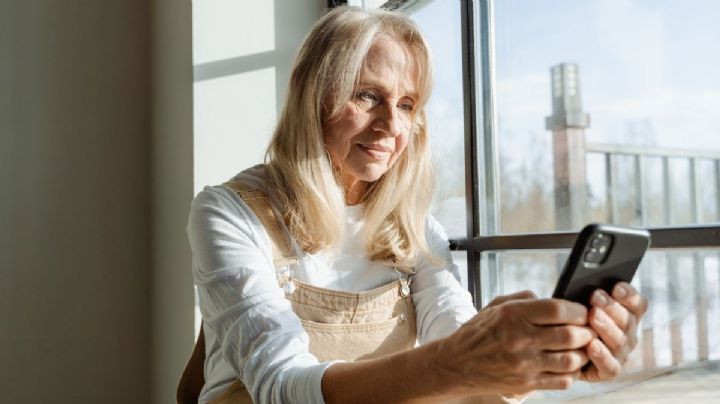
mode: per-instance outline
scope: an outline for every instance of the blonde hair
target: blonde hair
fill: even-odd
[[[407,148],[389,170],[378,180],[371,184],[363,199],[365,203],[365,222],[363,238],[370,259],[384,262],[409,273],[421,253],[437,263],[425,240],[425,222],[431,200],[434,180],[424,108],[430,94],[432,76],[429,49],[414,22],[400,14],[379,10],[367,11],[352,7],[339,7],[328,12],[314,27],[306,38],[293,67],[285,104],[266,155],[269,178],[288,229],[304,251],[313,253],[333,247],[342,236],[344,225],[344,193],[325,147],[323,137],[323,123],[336,116],[353,95],[368,51],[380,34],[403,43],[413,55],[417,70],[419,100]]]

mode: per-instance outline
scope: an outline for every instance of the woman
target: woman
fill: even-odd
[[[431,88],[431,68],[427,46],[414,24],[403,15],[344,7],[329,12],[314,26],[299,54],[291,76],[288,98],[267,153],[266,164],[244,171],[222,186],[207,187],[193,201],[188,228],[193,255],[193,272],[199,295],[206,344],[205,379],[199,402],[349,402],[445,401],[475,396],[474,401],[501,401],[539,389],[567,388],[577,378],[596,382],[616,376],[636,342],[636,327],[647,303],[629,284],[617,284],[612,297],[597,290],[590,312],[582,305],[555,299],[537,299],[528,291],[499,298],[477,314],[468,293],[460,287],[457,267],[452,262],[443,230],[428,214],[432,174],[424,109]]]

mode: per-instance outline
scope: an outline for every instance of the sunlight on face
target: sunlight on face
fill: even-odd
[[[389,170],[407,146],[418,99],[416,87],[417,77],[414,59],[406,46],[386,36],[380,36],[369,50],[360,77],[359,84],[350,100],[341,109],[337,116],[324,126],[324,142],[334,166],[340,173],[341,181],[346,193],[346,201],[351,204],[357,203],[369,184],[377,180]]]

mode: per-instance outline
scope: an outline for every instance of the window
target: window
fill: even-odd
[[[436,85],[429,109],[431,134],[443,140],[433,142],[439,173],[438,190],[432,212],[457,240],[453,243],[467,259],[469,286],[479,307],[498,295],[529,288],[542,296],[550,295],[561,266],[578,230],[587,222],[607,222],[651,228],[654,248],[647,254],[634,283],[651,301],[651,308],[642,325],[641,342],[629,364],[625,377],[616,383],[596,385],[578,384],[569,392],[547,393],[529,401],[589,396],[600,393],[619,400],[668,399],[668,385],[676,395],[688,389],[681,381],[694,380],[692,393],[701,398],[719,394],[707,384],[717,373],[703,364],[717,365],[720,353],[720,275],[720,77],[717,73],[720,54],[710,51],[720,39],[720,4],[706,1],[583,1],[565,0],[389,1],[384,7],[406,11],[422,26],[436,58]],[[627,384],[681,368],[694,369],[648,382],[633,389],[619,389]],[[464,91],[457,93],[461,72]],[[662,383],[665,389],[653,389],[654,383]]]

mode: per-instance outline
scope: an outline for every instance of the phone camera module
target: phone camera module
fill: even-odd
[[[585,263],[589,266],[596,266],[604,261],[610,249],[612,242],[612,238],[610,235],[602,234],[598,234],[591,239],[589,247],[584,256]]]
[[[586,253],[584,258],[587,263],[596,264],[600,263],[601,262],[603,258],[603,254],[600,253],[592,250],[591,250]]]

